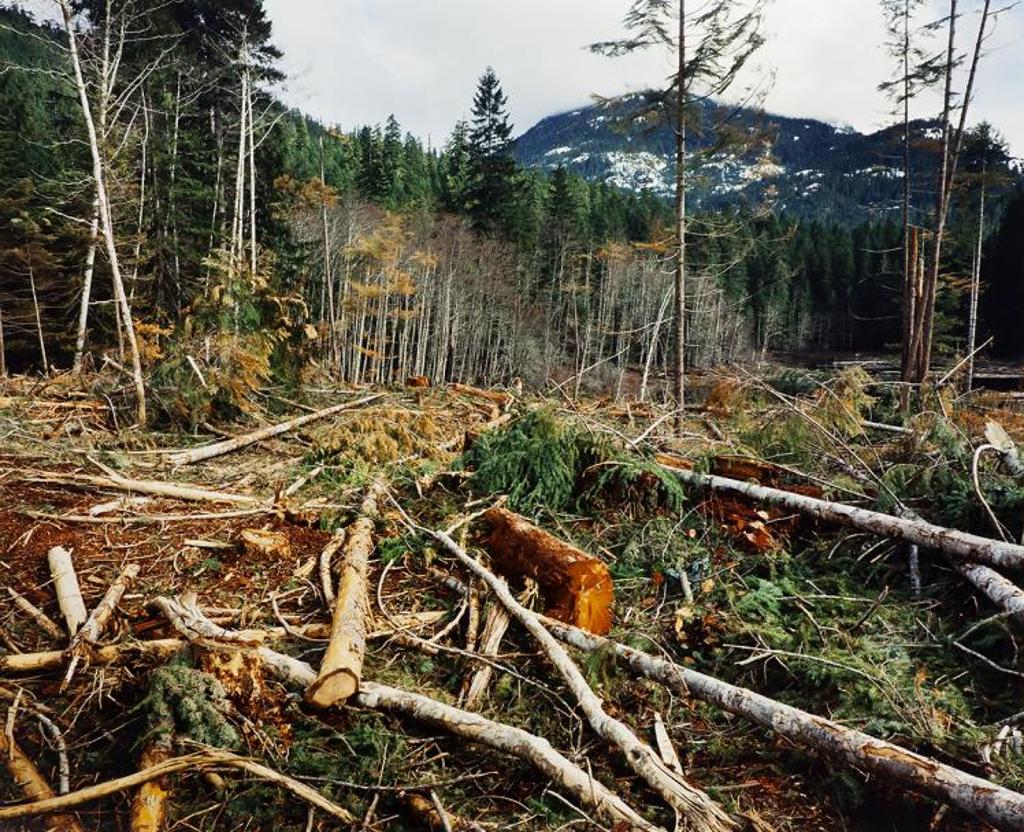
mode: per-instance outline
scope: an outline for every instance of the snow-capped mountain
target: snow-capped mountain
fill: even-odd
[[[868,135],[813,119],[790,118],[746,109],[728,110],[709,102],[700,108],[701,129],[694,129],[687,146],[694,158],[689,199],[695,208],[713,209],[742,204],[767,205],[788,215],[846,222],[898,212],[902,194],[902,128],[892,127]],[[673,193],[675,137],[668,125],[651,128],[633,125],[629,118],[644,108],[644,96],[635,94],[545,118],[516,140],[516,154],[522,165],[549,170],[562,166],[591,180],[603,181],[620,188],[670,197]],[[934,123],[914,122],[914,177],[921,179],[917,192],[930,185],[940,138]],[[744,136],[745,150],[721,149],[725,130],[716,128],[727,116],[728,134]]]

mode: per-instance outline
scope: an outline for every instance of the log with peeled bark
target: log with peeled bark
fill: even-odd
[[[674,809],[682,815],[688,828],[696,832],[720,832],[737,828],[735,822],[705,793],[668,768],[652,748],[641,741],[626,724],[610,716],[578,667],[541,621],[538,615],[520,604],[501,579],[469,555],[445,532],[431,531],[433,538],[459,560],[465,568],[482,580],[513,617],[529,632],[566,683],[594,732],[620,750],[633,770]]]
[[[375,394],[355,401],[337,405],[270,426],[221,442],[185,451],[175,451],[167,454],[167,461],[176,466],[192,464],[236,451],[255,443],[281,435],[318,420],[324,419],[342,412],[360,407],[382,398],[386,394]]]
[[[996,567],[1024,569],[1024,546],[992,539],[935,525],[922,520],[896,517],[875,511],[730,479],[667,467],[668,471],[685,483],[698,489],[735,494],[751,500],[780,506],[826,522],[908,542],[925,548],[938,550],[969,563],[974,562]]]
[[[192,502],[204,502],[245,506],[260,506],[262,501],[255,497],[210,490],[199,486],[151,480],[138,480],[124,477],[115,474],[106,476],[79,474],[39,474],[31,473],[21,477],[22,481],[87,486],[120,491],[137,494],[145,494]],[[90,516],[95,516],[90,509]]]
[[[530,577],[537,582],[548,615],[599,634],[607,634],[611,628],[614,588],[608,567],[603,561],[557,538],[520,516],[502,508],[493,508],[483,515],[491,530],[486,543],[495,570],[510,578]]]
[[[130,819],[130,832],[162,832],[167,813],[168,783],[166,777],[159,777],[142,784],[133,798]],[[172,748],[169,736],[163,735],[146,743],[141,754],[139,768],[145,770],[165,762],[172,757]]]
[[[370,487],[361,505],[360,515],[348,530],[343,550],[344,559],[333,612],[331,636],[317,678],[306,693],[306,700],[315,707],[326,708],[346,700],[359,690],[366,647],[367,620],[369,616],[368,587],[369,559],[374,547],[373,531],[379,501],[387,490],[383,480],[376,480]]]
[[[663,685],[683,697],[700,699],[753,722],[798,745],[818,751],[877,777],[888,784],[897,783],[943,802],[1007,832],[1024,829],[1024,795],[901,747],[742,688],[549,618],[545,623],[557,638],[582,651],[612,653],[639,675]]]
[[[29,801],[47,800],[56,797],[52,788],[32,761],[24,753],[17,742],[9,740],[4,731],[0,730],[0,756],[7,768],[12,780],[16,783]],[[46,818],[42,827],[48,832],[84,832],[83,827],[72,814],[53,814]]]
[[[139,564],[129,564],[121,572],[108,589],[104,596],[72,639],[68,650],[69,660],[68,668],[60,688],[62,692],[70,683],[78,664],[98,641],[103,631],[121,600],[125,592],[138,576],[140,571]]]
[[[47,556],[50,573],[54,583],[58,604],[65,621],[69,636],[73,638],[88,616],[70,551],[59,546],[50,549]]]
[[[363,708],[387,712],[438,726],[463,739],[516,757],[533,765],[559,787],[594,812],[595,816],[621,828],[646,832],[665,832],[661,828],[647,821],[611,791],[552,747],[546,739],[517,728],[444,703],[421,694],[406,691],[385,685],[364,681],[349,703]],[[264,669],[284,683],[299,689],[309,688],[317,675],[310,665],[298,659],[261,647],[259,653]]]

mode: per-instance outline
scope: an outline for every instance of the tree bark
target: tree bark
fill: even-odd
[[[456,557],[468,570],[486,584],[514,618],[522,624],[538,643],[567,684],[592,728],[597,734],[621,751],[632,769],[673,808],[683,814],[694,832],[720,832],[737,828],[731,818],[704,793],[667,768],[652,748],[639,740],[629,727],[606,713],[601,702],[567,652],[552,636],[536,614],[519,604],[503,581],[471,557],[446,533],[434,531],[432,537]]]
[[[938,550],[968,563],[973,562],[1004,568],[1024,568],[1024,546],[999,541],[939,526],[920,520],[900,518],[874,511],[720,477],[666,467],[668,471],[689,485],[704,490],[720,491],[738,495],[753,501],[769,503],[827,522],[901,540],[927,548]]]
[[[61,547],[55,547],[48,551],[48,563],[51,576],[53,580],[58,603],[67,626],[69,637],[73,639],[88,616],[71,556],[71,552]]]
[[[366,645],[367,621],[369,610],[367,583],[370,556],[374,548],[373,533],[378,504],[385,492],[385,484],[381,479],[372,484],[363,501],[359,517],[348,530],[344,548],[344,561],[333,614],[331,637],[316,680],[307,688],[306,699],[312,706],[326,708],[346,700],[359,691]]]
[[[546,623],[557,638],[585,652],[609,651],[640,675],[665,686],[685,698],[697,698],[751,721],[796,744],[814,749],[887,781],[894,781],[955,807],[1007,832],[1024,828],[1024,795],[903,748],[776,701],[746,689],[729,684],[665,660],[549,619]]]
[[[501,508],[493,508],[483,516],[492,529],[487,544],[494,568],[505,576],[513,578],[529,577],[537,582],[546,605],[548,615],[599,634],[606,634],[611,629],[614,589],[609,570],[603,561],[559,539],[530,523],[525,518]]]

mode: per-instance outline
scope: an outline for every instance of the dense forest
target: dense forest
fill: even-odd
[[[482,75],[468,122],[456,124],[442,149],[427,148],[392,116],[382,125],[335,129],[283,108],[269,91],[281,76],[270,23],[260,3],[178,0],[167,4],[81,2],[73,9],[83,75],[97,132],[127,304],[117,303],[91,176],[92,162],[62,29],[14,8],[3,11],[0,50],[8,70],[0,74],[0,156],[3,160],[0,277],[4,366],[17,372],[112,362],[127,368],[133,339],[163,410],[201,416],[211,402],[182,402],[172,393],[196,373],[242,385],[277,374],[286,379],[311,366],[352,382],[386,382],[412,375],[493,383],[521,377],[531,385],[572,376],[599,388],[646,394],[670,366],[672,207],[656,193],[631,193],[559,168],[547,171],[518,166],[507,98],[493,71]],[[852,223],[793,219],[769,204],[728,208],[691,217],[687,357],[699,367],[777,350],[886,351],[900,342],[901,225],[873,215]],[[1024,347],[1008,309],[1024,302],[1019,279],[1020,204],[1004,146],[985,125],[968,142],[947,249],[948,270],[939,299],[939,349],[964,350],[966,310],[982,170],[988,188],[981,332],[995,334],[997,350],[1011,355]]]

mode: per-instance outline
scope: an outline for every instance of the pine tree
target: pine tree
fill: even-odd
[[[493,68],[488,67],[479,82],[474,100],[468,146],[471,175],[468,204],[470,216],[476,229],[486,232],[508,232],[516,191],[517,169],[512,149],[512,129],[507,108],[508,100]]]

